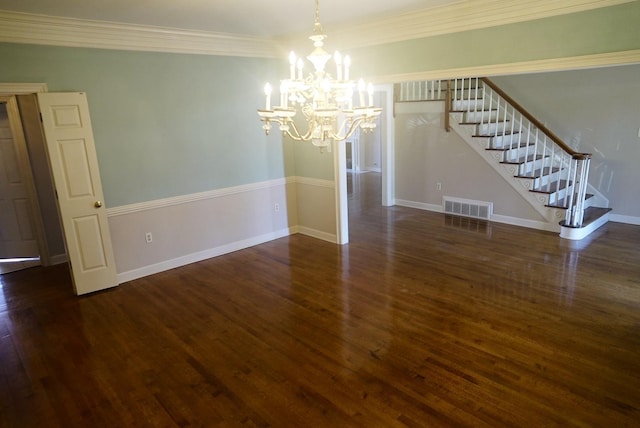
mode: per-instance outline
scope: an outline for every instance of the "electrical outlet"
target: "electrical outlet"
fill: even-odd
[[[279,212],[280,209],[279,204],[280,203],[275,203],[274,206],[274,212]]]
[[[152,234],[151,232],[147,232],[145,235],[145,239],[146,243],[151,243],[153,240]]]

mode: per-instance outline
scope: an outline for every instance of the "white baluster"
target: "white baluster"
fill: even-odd
[[[483,101],[481,107],[481,121],[480,123],[482,127],[484,125],[485,115],[484,116],[485,110],[485,103],[484,101],[486,97],[486,88],[483,84],[482,93],[482,97]],[[489,104],[489,115],[491,115],[491,108]]]
[[[458,79],[454,79],[454,96],[453,96],[456,106],[456,110],[459,110],[458,103],[458,98],[457,87]]]
[[[524,156],[525,160],[528,158],[529,154],[530,143],[531,135],[531,124],[529,121],[527,124],[527,135],[525,152]],[[529,171],[525,169],[525,174],[528,175]]]
[[[478,95],[478,91],[479,79],[477,76],[475,79],[475,97],[474,112],[477,112]]]

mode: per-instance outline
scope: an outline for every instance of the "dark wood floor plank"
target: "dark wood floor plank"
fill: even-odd
[[[115,289],[80,298],[74,296],[66,266],[31,269],[0,276],[0,427],[136,426],[145,427],[209,426],[500,427],[543,426],[574,427],[640,427],[640,227],[610,223],[582,242],[568,242],[551,233],[379,204],[379,174],[362,174],[350,201],[350,243],[342,247],[298,234],[124,284]]]

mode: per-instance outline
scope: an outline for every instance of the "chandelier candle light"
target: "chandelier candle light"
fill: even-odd
[[[271,106],[271,98],[273,88],[268,82],[265,86],[264,91],[266,97],[265,108],[258,111],[265,133],[269,134],[272,122],[278,123],[281,132],[296,141],[311,141],[313,145],[323,148],[329,146],[332,141],[341,141],[347,139],[359,128],[366,132],[374,129],[382,109],[373,107],[373,86],[370,82],[367,87],[363,80],[359,80],[357,87],[359,98],[358,106],[354,107],[353,102],[355,82],[349,78],[351,62],[349,56],[342,57],[337,50],[333,56],[336,73],[335,79],[325,68],[331,57],[323,48],[326,37],[319,21],[319,0],[316,0],[315,21],[313,35],[309,37],[315,48],[307,57],[314,67],[314,71],[305,78],[303,74],[304,62],[302,58],[297,58],[294,52],[289,54],[290,76],[280,82],[280,106]],[[308,130],[301,134],[293,119],[299,109],[307,121]]]

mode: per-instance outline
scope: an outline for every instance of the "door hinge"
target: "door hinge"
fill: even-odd
[[[42,124],[43,122],[43,117],[41,112],[39,112],[39,117]]]

